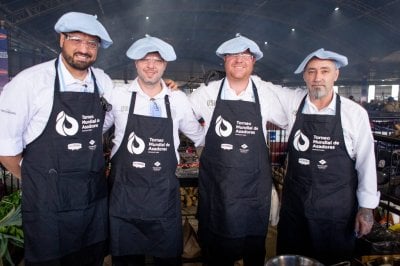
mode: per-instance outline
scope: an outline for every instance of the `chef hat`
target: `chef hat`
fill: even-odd
[[[110,37],[103,25],[97,20],[97,16],[78,12],[68,12],[61,17],[57,22],[54,27],[56,32],[60,33],[67,32],[75,32],[75,31],[99,37],[101,40],[100,46],[104,48],[108,48],[113,42]]]
[[[315,57],[321,59],[326,59],[334,61],[335,64],[337,68],[338,69],[347,65],[348,61],[347,57],[331,51],[327,51],[322,48],[320,48],[307,56],[298,67],[295,71],[294,73],[297,74],[302,73],[304,69],[310,60]]]
[[[176,55],[174,50],[172,46],[164,41],[158,38],[147,35],[145,37],[134,42],[129,48],[126,53],[128,57],[134,60],[138,60],[143,58],[149,53],[154,52],[158,52],[162,58],[166,61],[172,61],[176,60]]]
[[[244,51],[249,50],[254,55],[256,60],[258,60],[262,58],[263,57],[263,53],[255,42],[239,34],[237,34],[235,38],[229,40],[221,44],[216,51],[217,56],[221,57],[222,59],[227,54],[232,54],[244,52]]]

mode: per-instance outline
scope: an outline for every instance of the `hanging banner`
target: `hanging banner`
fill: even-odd
[[[0,29],[0,94],[5,84],[9,81],[8,68],[8,50],[7,31],[4,29]]]

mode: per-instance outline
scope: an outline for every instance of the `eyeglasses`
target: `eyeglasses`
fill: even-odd
[[[84,44],[90,49],[97,49],[100,45],[100,43],[96,40],[87,40],[89,41],[83,40],[81,37],[65,34],[64,33],[66,41],[67,40],[72,42],[71,43],[75,46],[81,46],[79,45]]]
[[[239,58],[245,60],[249,60],[253,59],[253,55],[252,54],[244,53],[236,53],[234,54],[226,54],[225,56],[228,58],[235,58],[235,59]]]
[[[143,64],[148,64],[152,63],[153,64],[156,66],[161,66],[165,61],[159,58],[155,57],[150,57],[146,58],[140,59],[138,61]]]

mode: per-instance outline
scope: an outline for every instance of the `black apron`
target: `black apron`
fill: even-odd
[[[355,245],[354,228],[355,216],[357,209],[356,191],[358,183],[354,160],[351,159],[346,149],[341,121],[341,112],[340,95],[336,96],[336,115],[311,115],[302,113],[306,98],[304,98],[297,112],[297,117],[289,138],[288,163],[288,170],[284,182],[282,203],[278,228],[278,254],[292,253],[304,255],[318,259],[326,265],[350,258]]]
[[[128,119],[122,143],[113,157],[110,178],[112,185],[110,196],[110,210],[111,250],[112,256],[121,256],[139,254],[144,254],[159,257],[173,257],[180,256],[182,252],[182,224],[180,204],[179,183],[175,174],[177,163],[173,139],[173,124],[168,96],[164,96],[168,118],[143,116],[134,114],[134,109],[136,98],[136,91],[132,95]]]
[[[200,159],[199,182],[199,204],[198,208],[199,230],[199,238],[203,245],[207,245],[216,240],[215,236],[230,240],[239,239],[249,236],[265,236],[267,231],[269,216],[272,179],[267,145],[264,138],[261,114],[257,90],[252,81],[252,87],[256,102],[221,100],[221,93],[225,79],[220,86],[215,108],[206,137],[206,143]]]
[[[51,260],[79,250],[90,245],[106,240],[108,232],[107,214],[107,184],[104,173],[104,161],[102,141],[102,130],[105,113],[100,102],[100,98],[94,75],[95,93],[61,92],[58,75],[58,58],[55,63],[56,73],[53,104],[51,114],[43,133],[35,140],[27,146],[23,154],[22,173],[22,213],[25,242],[25,258],[31,262]]]

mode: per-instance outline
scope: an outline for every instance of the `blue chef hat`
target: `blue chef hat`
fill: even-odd
[[[158,52],[162,58],[166,61],[172,61],[176,60],[176,55],[174,50],[172,46],[164,41],[158,38],[147,35],[145,37],[134,42],[129,48],[126,53],[127,57],[128,57],[134,60],[138,60],[143,58],[149,53],[154,52]]]
[[[321,59],[326,59],[334,61],[335,64],[337,68],[338,69],[347,65],[348,61],[347,57],[331,51],[327,51],[322,48],[320,48],[307,56],[298,67],[295,71],[294,73],[297,74],[302,73],[304,69],[309,61],[313,58],[315,57]]]
[[[258,45],[253,41],[243,36],[239,35],[236,36],[236,37],[227,41],[220,45],[216,51],[217,56],[221,57],[222,59],[227,54],[231,54],[240,53],[246,51],[248,48],[253,55],[254,55],[256,60],[262,59],[263,55],[263,54]]]
[[[113,42],[110,37],[103,25],[97,20],[97,16],[78,12],[70,12],[63,15],[56,23],[54,28],[57,33],[70,32],[74,32],[76,31],[95,36],[99,37],[101,40],[100,46],[104,48],[108,48]]]

